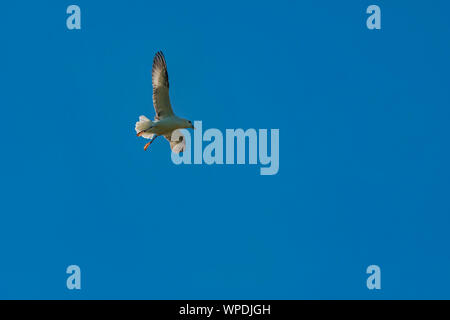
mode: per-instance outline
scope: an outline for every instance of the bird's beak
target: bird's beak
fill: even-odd
[[[195,128],[192,124],[192,129],[196,130],[195,129]]]

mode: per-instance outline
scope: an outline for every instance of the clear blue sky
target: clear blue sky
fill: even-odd
[[[1,70],[0,233],[0,298],[26,298],[91,299],[95,298],[182,299],[450,298],[449,203],[450,36],[449,5],[446,1],[310,1],[267,2],[125,1],[37,1],[3,3],[0,27],[2,37]],[[141,113],[153,117],[150,70],[154,53],[163,49],[168,65],[174,111],[191,120],[203,120],[203,128],[280,128],[280,170],[276,176],[259,176],[259,166],[173,165],[167,141],[158,140],[144,153],[144,140],[135,137],[134,124]],[[66,290],[66,266],[77,263],[82,269],[82,291]],[[381,6],[382,30],[367,30],[365,9],[372,3]],[[82,30],[66,29],[66,7],[72,3],[81,6]],[[382,290],[367,290],[365,268],[372,264],[381,266]]]

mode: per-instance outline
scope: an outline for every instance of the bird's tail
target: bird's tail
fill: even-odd
[[[146,130],[150,129],[152,127],[153,123],[153,122],[146,117],[142,115],[141,115],[138,122],[136,122],[135,129],[137,134],[142,137],[145,138],[149,139],[153,138],[154,134],[150,132],[146,132]]]

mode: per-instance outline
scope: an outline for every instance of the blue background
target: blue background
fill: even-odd
[[[337,298],[341,299],[450,298],[449,206],[450,30],[448,1],[297,1],[259,2],[76,1],[3,2],[0,25],[2,43],[0,80],[1,106],[0,298],[115,299],[298,299]],[[274,176],[259,176],[259,165],[173,165],[167,141],[158,139],[147,152],[142,151],[145,140],[135,137],[134,124],[141,113],[153,118],[150,72],[153,56],[160,49],[166,54],[171,85],[171,100],[177,114],[192,120],[203,120],[203,128],[280,128],[280,172]],[[82,290],[66,289],[66,266],[77,263],[82,269]],[[370,31],[366,26],[366,8],[373,3],[382,7],[382,29]],[[81,6],[82,30],[66,29],[66,7],[72,3]],[[366,288],[366,267],[372,264],[381,266],[381,291]]]

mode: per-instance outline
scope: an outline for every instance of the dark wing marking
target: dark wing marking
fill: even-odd
[[[153,103],[155,110],[156,115],[154,119],[162,119],[166,117],[174,115],[170,102],[169,93],[169,82],[166,62],[163,53],[160,51],[156,53],[153,61],[152,74],[153,96]]]

